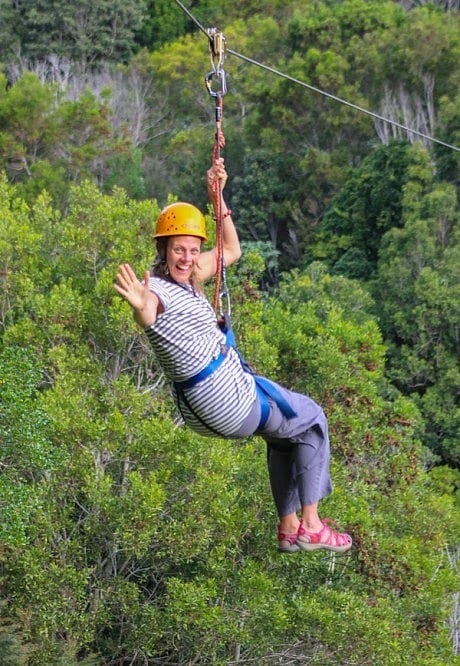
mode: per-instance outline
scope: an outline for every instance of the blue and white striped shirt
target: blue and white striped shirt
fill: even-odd
[[[180,382],[196,375],[214,359],[218,357],[225,342],[225,334],[218,328],[215,314],[209,302],[187,285],[180,285],[158,278],[150,278],[149,287],[159,298],[164,308],[150,328],[146,329],[146,333],[166,376],[173,382]],[[195,431],[204,435],[215,435],[214,429],[224,436],[232,436],[249,413],[256,399],[255,381],[252,375],[243,371],[237,352],[231,348],[224,361],[216,371],[194,386],[185,390],[187,400],[193,413],[173,388],[173,394],[186,423]]]

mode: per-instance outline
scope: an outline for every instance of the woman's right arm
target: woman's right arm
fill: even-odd
[[[156,321],[160,301],[157,296],[149,290],[149,281],[150,275],[148,271],[145,272],[143,283],[138,279],[129,264],[121,264],[116,277],[117,281],[114,285],[115,290],[130,304],[133,309],[133,315],[136,323],[144,329],[150,326]]]

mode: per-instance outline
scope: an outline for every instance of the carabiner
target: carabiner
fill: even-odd
[[[231,307],[230,296],[228,292],[229,291],[221,291],[219,295],[219,308],[220,316],[223,317],[226,315],[230,316],[231,314]],[[223,304],[223,300],[225,297],[226,305],[225,309],[224,310]]]
[[[224,96],[227,91],[226,82],[226,78],[225,73],[223,69],[213,70],[208,73],[205,79],[206,86],[210,95],[215,98]],[[220,83],[220,89],[215,92],[212,88],[212,80],[215,75]]]
[[[220,314],[223,318],[227,314],[230,318],[231,312],[231,305],[230,296],[227,284],[225,263],[223,261],[221,267],[222,286],[219,295],[219,306]],[[227,305],[224,310],[223,303],[224,298]]]

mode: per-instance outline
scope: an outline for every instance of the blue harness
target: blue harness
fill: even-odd
[[[195,375],[188,379],[180,382],[173,382],[176,390],[190,410],[194,413],[183,391],[194,386],[215,372],[223,362],[228,353],[229,348],[234,348],[238,355],[244,371],[253,374],[257,393],[261,408],[261,416],[257,430],[262,430],[268,419],[270,412],[269,398],[276,404],[284,416],[289,419],[298,415],[274,384],[265,378],[257,375],[251,367],[241,356],[236,347],[236,340],[227,315],[224,315],[224,320],[220,326],[221,330],[226,334],[226,344],[223,348],[219,356],[211,361],[208,365]],[[195,414],[196,417],[209,429],[214,430],[205,423]]]

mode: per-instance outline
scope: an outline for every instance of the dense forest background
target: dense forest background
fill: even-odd
[[[75,0],[0,0],[0,664],[7,666],[266,665],[443,666],[460,663],[460,486],[459,351],[460,255],[458,189],[460,173],[460,3],[380,0],[187,0]],[[141,273],[153,259],[152,235],[158,210],[173,198],[188,200],[207,210],[205,174],[212,156],[216,107],[203,82],[213,64],[201,26],[222,29],[228,49],[224,63],[228,88],[223,105],[228,198],[244,246],[244,256],[229,275],[235,328],[242,353],[260,371],[322,403],[329,418],[332,440],[334,493],[321,506],[353,535],[355,547],[344,557],[320,552],[287,558],[276,553],[276,518],[269,491],[262,440],[231,441],[202,438],[181,426],[155,358],[112,285],[119,261],[129,261]],[[386,122],[333,99],[343,99],[393,122]]]

